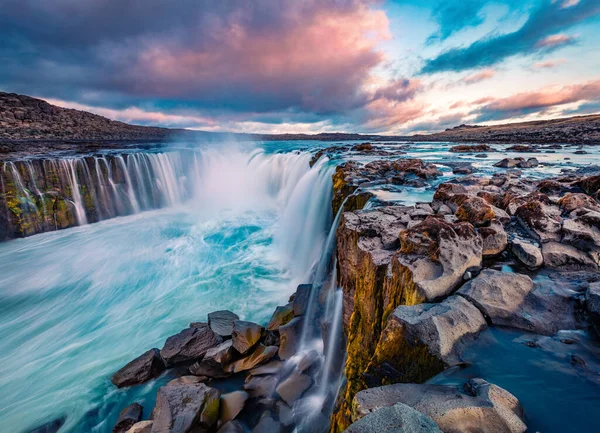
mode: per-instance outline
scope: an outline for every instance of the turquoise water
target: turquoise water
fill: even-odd
[[[153,347],[162,347],[165,339],[195,321],[204,321],[208,312],[228,308],[245,319],[266,324],[275,306],[286,303],[297,284],[308,281],[330,227],[331,173],[337,161],[322,160],[310,170],[311,153],[302,149],[328,146],[336,143],[278,142],[261,145],[213,145],[196,150],[191,161],[174,146],[161,156],[161,168],[187,167],[161,178],[161,186],[174,206],[0,244],[0,432],[19,433],[59,417],[67,418],[61,433],[110,432],[121,408],[135,401],[143,403],[147,416],[154,405],[155,390],[170,377],[126,390],[117,390],[109,381],[111,374],[134,357]],[[471,161],[486,176],[498,171],[490,165],[505,156],[528,156],[521,154],[490,153],[488,160],[448,153],[449,144],[420,143],[409,149],[404,157],[418,157],[434,162],[444,171],[444,177],[425,188],[382,188],[375,191],[380,199],[405,203],[430,200],[436,183],[452,177],[449,161]],[[574,155],[572,147],[556,154],[535,154],[543,165],[523,172],[540,178],[569,167],[584,167],[598,159],[597,151],[590,148],[591,155]],[[484,377],[512,390],[520,382],[503,380],[504,372],[492,359]],[[364,161],[381,158],[361,155],[351,156]],[[381,144],[379,149],[394,150],[396,145]]]

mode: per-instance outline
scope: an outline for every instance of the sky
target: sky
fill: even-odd
[[[403,134],[435,132],[464,123],[485,125],[600,113],[600,0],[174,0],[0,0],[0,90],[39,97],[57,105],[84,110],[134,124],[218,131],[262,133],[299,133],[344,132]]]

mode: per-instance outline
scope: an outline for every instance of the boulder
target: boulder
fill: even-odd
[[[518,207],[515,212],[515,215],[520,224],[537,240],[542,243],[556,241],[560,241],[561,237],[561,225],[562,219],[560,215],[560,210],[556,207],[545,204],[537,200],[532,200]]]
[[[230,376],[225,370],[225,366],[231,362],[234,356],[233,344],[232,340],[227,340],[219,345],[208,350],[202,360],[193,364],[189,369],[191,374],[198,376],[204,376],[216,378],[220,378]]]
[[[564,214],[568,214],[572,212],[572,211],[584,209],[593,211],[600,212],[600,206],[596,200],[585,194],[577,193],[568,193],[559,199],[558,203],[560,207]]]
[[[442,433],[436,423],[428,416],[402,403],[397,403],[389,406],[385,406],[373,411],[362,417],[348,427],[344,433]]]
[[[557,242],[550,242],[542,245],[542,253],[545,266],[562,270],[596,270],[598,265],[584,252],[570,245]]]
[[[477,230],[482,239],[482,253],[483,257],[492,257],[501,253],[506,249],[508,242],[508,237],[504,228],[503,224],[496,219],[493,219],[488,227],[481,227]]]
[[[485,152],[490,152],[494,150],[487,144],[476,144],[474,145],[457,145],[450,148],[448,152],[459,153],[467,153],[478,152],[476,153]]]
[[[175,385],[192,384],[203,383],[208,382],[209,378],[205,376],[197,376],[191,375],[193,376],[182,376],[174,379],[168,382],[167,385]]]
[[[458,291],[459,296],[463,296],[475,305],[493,325],[522,329],[539,334],[552,335],[561,329],[572,329],[576,328],[574,299],[570,293],[559,288],[555,289],[556,284],[550,282],[543,285],[537,285],[527,276],[519,274],[486,269],[474,279],[468,282]]]
[[[231,337],[233,328],[233,322],[236,320],[240,320],[238,316],[230,311],[224,310],[208,313],[208,323],[210,327],[216,334],[226,338]]]
[[[275,420],[269,416],[264,416],[259,422],[252,430],[251,433],[281,433],[283,430],[283,425]]]
[[[217,431],[217,433],[245,433],[245,430],[243,426],[240,422],[236,421],[229,421],[220,427]]]
[[[245,405],[245,404],[249,397],[248,393],[244,391],[236,391],[221,395],[220,399],[220,411],[219,424],[222,425],[236,418],[237,415],[241,412]]]
[[[305,391],[312,385],[312,379],[310,376],[297,372],[293,372],[290,376],[283,381],[277,386],[276,391],[283,401],[285,401],[288,405],[292,405],[296,400],[300,398]]]
[[[526,431],[526,426],[523,420],[523,411],[517,398],[505,390],[482,379],[471,379],[464,386],[446,385],[411,384],[398,384],[369,389],[359,392],[356,396],[353,403],[353,418],[359,419],[377,411],[384,407],[392,406],[398,403],[403,403],[432,418],[443,433],[522,433]]]
[[[306,308],[308,304],[312,288],[312,284],[302,284],[297,287],[292,303],[293,311],[295,316],[299,316],[305,314]]]
[[[462,297],[452,296],[438,304],[424,304],[397,307],[388,319],[379,341],[376,352],[364,377],[367,386],[373,386],[400,381],[405,382],[422,382],[436,375],[448,366],[460,362],[462,349],[487,327],[485,319],[477,308]]]
[[[153,424],[153,421],[140,421],[132,426],[127,432],[128,433],[151,433]]]
[[[192,362],[204,357],[208,350],[217,346],[222,343],[222,338],[213,331],[208,324],[197,324],[197,327],[190,327],[173,336],[169,337],[160,353],[161,357],[165,360],[167,366],[171,366],[182,363]]]
[[[576,215],[572,215],[572,218],[563,220],[563,234],[562,243],[567,243],[582,251],[587,252],[596,263],[600,262],[600,213],[595,211],[589,211],[585,209],[578,210]]]
[[[600,282],[595,282],[590,284],[586,292],[586,310],[593,325],[598,333],[600,333]]]
[[[272,316],[268,324],[266,329],[270,331],[277,330],[280,326],[284,325],[290,321],[295,316],[292,303],[284,306],[278,306]]]
[[[269,374],[276,374],[280,371],[283,366],[283,362],[281,361],[275,360],[261,366],[255,368],[250,371],[250,375],[257,376]]]
[[[543,256],[541,250],[536,246],[528,242],[518,239],[514,239],[511,244],[511,250],[514,255],[526,266],[530,268],[537,268],[543,265]]]
[[[278,379],[276,375],[270,375],[266,375],[256,376],[249,376],[244,384],[243,389],[247,391],[251,398],[267,398],[271,397],[274,393],[277,385]]]
[[[155,408],[153,412],[153,420],[152,433],[209,433],[215,425],[219,417],[220,393],[215,389],[200,383],[196,384],[168,385],[158,389]]]
[[[243,355],[249,352],[251,348],[258,343],[261,338],[264,328],[264,327],[255,323],[246,321],[237,320],[234,321],[232,334],[233,346],[239,353]]]
[[[125,433],[129,431],[133,426],[141,420],[143,411],[143,407],[137,403],[133,403],[122,410],[120,414],[116,423],[113,428],[113,433]]]
[[[248,356],[230,364],[225,367],[225,371],[231,373],[237,373],[243,371],[250,370],[261,364],[267,362],[277,354],[278,350],[277,346],[265,346],[259,343],[255,350]]]
[[[455,213],[459,221],[469,222],[476,227],[487,226],[496,216],[493,207],[480,197],[471,197],[464,200]]]
[[[153,348],[127,364],[112,376],[111,380],[113,384],[120,388],[140,384],[148,381],[158,376],[165,368],[165,363],[161,357],[159,350],[155,348]]]
[[[286,360],[292,357],[296,353],[302,332],[303,321],[301,317],[296,317],[285,325],[279,328],[280,338],[279,356],[282,360]]]

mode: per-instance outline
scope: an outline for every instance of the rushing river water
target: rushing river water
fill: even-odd
[[[146,417],[153,406],[157,388],[169,380],[168,375],[144,385],[118,391],[110,382],[110,374],[150,347],[162,347],[166,338],[217,309],[230,309],[244,319],[266,324],[276,305],[284,305],[298,283],[308,282],[323,252],[331,222],[331,176],[335,162],[323,159],[310,169],[311,152],[298,149],[325,143],[273,143],[262,148],[213,146],[200,150],[171,150],[137,155],[127,160],[128,183],[138,188],[94,192],[101,221],[91,225],[79,208],[77,216],[81,226],[0,243],[0,433],[19,433],[58,417],[67,420],[60,433],[110,432],[120,410],[135,400],[145,405]],[[490,154],[488,159],[448,153],[448,144],[416,144],[406,156],[438,162],[445,175],[437,183],[451,177],[451,162],[470,162],[486,176],[495,172],[492,164],[507,153]],[[534,154],[543,164],[527,174],[540,177],[560,173],[563,168],[582,168],[597,160],[598,155],[573,155],[573,148],[560,154]],[[431,200],[434,185],[424,188],[376,188],[377,198],[407,203]],[[340,319],[340,297],[333,289],[328,308],[332,317]],[[503,376],[502,369],[486,366],[482,371],[492,379]],[[77,162],[71,158],[58,162],[67,174]],[[519,384],[511,382],[507,389],[518,395]],[[326,364],[323,377],[332,378],[331,366]],[[152,171],[151,179],[135,180]],[[383,149],[394,150],[396,145],[384,145]],[[365,161],[378,158],[359,156]]]

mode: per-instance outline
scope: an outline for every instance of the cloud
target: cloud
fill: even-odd
[[[534,63],[532,66],[533,69],[549,69],[554,68],[560,65],[567,63],[566,59],[556,59],[554,60],[550,60],[539,62]]]
[[[428,38],[428,43],[445,40],[456,32],[468,27],[474,27],[483,23],[484,19],[481,12],[486,5],[487,1],[477,0],[462,0],[458,2],[441,1],[437,4],[432,11],[432,15],[439,25],[439,30]]]
[[[466,47],[454,48],[446,51],[434,58],[427,60],[420,73],[427,74],[448,71],[461,71],[479,67],[489,67],[513,56],[552,51],[571,41],[565,40],[565,36],[558,33],[590,18],[600,14],[600,3],[596,0],[583,0],[568,7],[563,7],[564,2],[558,3],[547,0],[543,0],[539,6],[531,11],[527,20],[522,27],[513,32],[505,34],[491,34],[487,38],[479,40]]]
[[[478,83],[485,80],[492,78],[496,75],[496,71],[490,68],[488,68],[479,72],[469,75],[462,80],[463,83],[468,85]]]
[[[559,106],[571,103],[581,103],[589,101],[600,101],[600,80],[596,80],[585,83],[556,87],[557,86],[550,87],[537,91],[520,93],[504,98],[488,101],[470,114],[477,114],[476,123],[492,120],[499,120],[511,118],[533,113],[543,112],[553,107]]]

